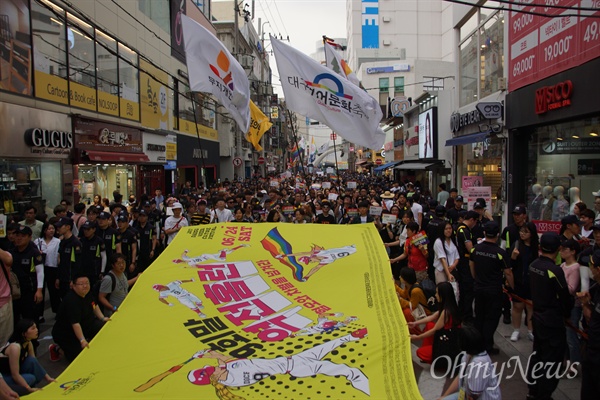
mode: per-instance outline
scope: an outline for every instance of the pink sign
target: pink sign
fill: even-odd
[[[463,176],[462,179],[462,187],[463,191],[471,187],[478,187],[483,186],[483,177],[481,176]]]
[[[532,6],[512,5],[509,15],[509,91],[513,91],[521,87],[538,81],[565,70],[582,64],[590,60],[600,56],[600,20],[589,16],[600,15],[600,0],[555,0],[550,3],[565,8],[552,8],[539,5]],[[527,11],[552,16],[548,17],[523,13]],[[598,11],[586,10],[578,10],[579,7],[595,9]]]
[[[548,232],[554,232],[559,233],[561,226],[561,222],[559,221],[541,220],[532,220],[536,227],[538,234],[542,234]]]

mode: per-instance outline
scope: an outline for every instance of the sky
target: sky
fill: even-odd
[[[255,0],[253,25],[258,33],[258,18],[262,18],[260,23],[264,25],[265,38],[270,34],[277,36],[289,37],[290,41],[286,43],[310,56],[316,50],[315,46],[316,42],[322,40],[323,35],[330,37],[346,37],[346,0]],[[273,83],[275,92],[282,96],[281,88],[279,82],[275,59],[271,55],[270,62],[273,73]],[[252,6],[252,0],[243,0],[242,9],[247,2],[249,11]],[[267,50],[271,50],[271,45],[265,40],[265,46]],[[220,0],[213,0],[214,3]]]

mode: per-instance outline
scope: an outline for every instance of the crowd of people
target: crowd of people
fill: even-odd
[[[434,341],[442,330],[471,338],[472,358],[488,359],[499,352],[492,339],[501,319],[515,328],[510,339],[518,342],[522,336],[533,342],[534,360],[546,363],[583,362],[582,398],[589,398],[599,384],[596,352],[600,350],[600,296],[594,281],[600,278],[600,223],[593,224],[597,215],[578,206],[579,213],[563,218],[561,232],[538,235],[536,225],[527,220],[527,207],[518,204],[512,211],[512,222],[502,230],[489,213],[485,199],[479,197],[468,210],[459,190],[440,184],[435,194],[421,188],[419,183],[391,181],[384,178],[349,173],[339,177],[310,175],[263,178],[219,183],[207,188],[194,188],[187,184],[178,193],[163,195],[161,189],[137,199],[130,195],[126,202],[118,191],[108,203],[96,195],[93,204],[70,204],[66,199],[54,208],[54,216],[40,215],[33,205],[26,209],[21,221],[11,221],[7,227],[7,237],[0,242],[0,257],[6,273],[0,275],[0,343],[10,343],[5,352],[17,354],[15,343],[22,347],[19,354],[23,379],[16,377],[12,361],[1,371],[7,384],[17,393],[28,393],[41,379],[53,379],[26,359],[34,357],[37,344],[33,333],[14,335],[44,321],[46,289],[55,320],[50,358],[73,360],[118,309],[138,277],[186,226],[216,223],[373,224],[378,230],[389,259],[389,268],[413,341],[420,345],[417,355],[422,361],[432,363],[442,354]],[[553,377],[539,379],[528,389],[530,399],[548,399],[558,383]],[[19,296],[13,295],[10,271],[18,282]],[[586,352],[580,351],[586,337]],[[467,327],[469,334],[458,334]]]

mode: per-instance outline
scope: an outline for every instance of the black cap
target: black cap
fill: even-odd
[[[571,250],[575,251],[576,254],[580,253],[581,247],[577,241],[573,239],[567,239],[561,243],[561,247],[570,249]]]
[[[468,212],[467,210],[462,209],[458,211],[458,216],[459,218],[463,218],[464,219]]]
[[[464,218],[465,219],[479,219],[480,215],[476,212],[472,210],[469,211],[468,210]]]
[[[550,253],[555,253],[559,248],[561,244],[559,235],[555,232],[545,232],[541,237],[540,242],[540,246],[543,252]]]
[[[599,223],[595,223],[592,227],[592,230],[600,230],[600,221]]]
[[[567,215],[567,216],[561,219],[561,224],[564,225],[575,224],[582,225],[583,223],[574,215]]]
[[[144,209],[142,209],[138,211],[139,215],[140,216],[146,216],[147,218],[148,214]]]
[[[495,236],[499,234],[500,230],[498,223],[494,221],[488,221],[483,227],[486,236]]]
[[[119,215],[117,218],[117,222],[129,222],[127,215]]]
[[[90,221],[86,221],[81,227],[82,231],[84,229],[89,229],[96,228],[96,224],[95,223]]]
[[[476,198],[476,202],[481,204],[484,209],[487,205],[486,202],[484,198]]]
[[[443,205],[439,205],[435,207],[435,212],[436,216],[444,216],[446,212],[446,208]]]
[[[144,202],[143,202],[142,206],[145,207],[151,207],[151,205],[150,201],[146,201]]]
[[[523,206],[517,206],[513,209],[512,213],[515,214],[526,214],[527,212],[525,207]]]
[[[70,218],[66,217],[62,217],[55,223],[55,227],[57,228],[60,227],[64,225],[68,225],[72,228],[74,224],[74,221]]]
[[[111,218],[111,214],[107,212],[104,211],[100,213],[97,218],[100,219],[107,219],[107,220]]]
[[[31,236],[32,234],[32,230],[28,226],[20,225],[19,225],[15,232],[15,234],[18,234]]]
[[[459,201],[462,202],[464,201],[464,199],[462,195],[458,195],[455,199],[455,202]]]
[[[482,203],[478,201],[476,201],[473,206],[473,209],[480,209],[485,208],[485,207],[484,203]]]

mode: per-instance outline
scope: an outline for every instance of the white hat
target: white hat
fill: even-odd
[[[600,190],[599,190],[595,192],[592,192],[592,195],[596,197],[600,197]]]
[[[176,202],[170,207],[173,209],[178,209],[176,208],[183,209],[183,207],[181,203],[177,202]]]

